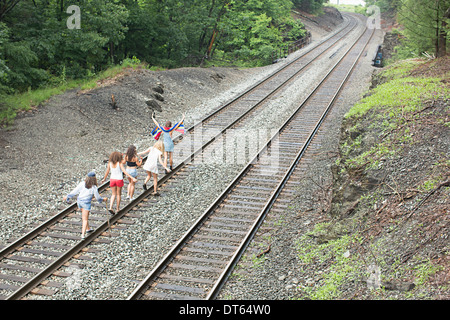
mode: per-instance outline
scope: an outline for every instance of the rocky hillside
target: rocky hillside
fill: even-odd
[[[313,287],[305,289],[300,296],[313,298],[352,299],[450,299],[450,259],[449,253],[450,213],[450,156],[449,57],[433,60],[409,60],[396,63],[374,76],[372,88],[360,102],[353,106],[346,115],[342,126],[338,158],[333,168],[333,190],[329,213],[333,220],[316,226],[313,232],[301,238],[299,248],[299,257],[307,267],[313,263],[318,266],[317,259],[322,262],[316,272],[322,274],[320,282]]]

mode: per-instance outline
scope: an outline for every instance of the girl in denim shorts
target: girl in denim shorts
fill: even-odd
[[[101,198],[98,192],[97,180],[94,172],[89,172],[84,182],[79,183],[77,187],[70,192],[65,198],[64,196],[64,201],[69,202],[70,198],[71,198],[78,194],[77,201],[78,208],[81,209],[82,215],[82,233],[81,238],[84,239],[86,234],[94,231],[89,226],[88,220],[91,207],[91,203],[93,196],[101,203],[103,201],[107,201],[107,198]]]
[[[130,145],[128,149],[125,156],[126,166],[127,164],[126,172],[132,176],[134,178],[136,178],[138,173],[137,174],[137,169],[142,163],[142,159],[140,156],[138,160],[136,147],[134,145]],[[127,188],[127,197],[130,201],[134,200],[133,195],[134,195],[135,187],[135,182],[130,178],[128,178],[129,184]]]

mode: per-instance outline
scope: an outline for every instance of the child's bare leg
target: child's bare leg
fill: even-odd
[[[157,178],[157,174],[153,173],[151,174],[153,174],[154,190],[155,194],[157,191],[157,182],[158,182]]]
[[[135,188],[135,182],[131,181],[130,180],[129,187],[128,185],[129,189],[128,194],[130,198],[132,198],[134,194]]]
[[[117,207],[117,212],[119,211],[121,199],[121,191],[122,187],[117,187],[116,190]]]
[[[111,187],[112,193],[110,201],[110,208],[108,209],[112,210],[113,205],[115,201],[116,195],[116,191],[117,187]]]
[[[145,179],[143,187],[144,187],[144,190],[147,190],[147,184],[151,177],[151,173],[150,171],[146,171],[147,175],[147,177]]]
[[[81,209],[82,213],[82,235],[85,235],[87,229],[88,230],[89,228],[88,220],[89,216],[89,211],[85,209]]]
[[[168,152],[164,152],[164,166],[167,167],[168,156]]]
[[[129,183],[127,189],[127,197],[131,197],[131,193],[130,193],[131,191],[132,181],[129,177],[128,179]]]

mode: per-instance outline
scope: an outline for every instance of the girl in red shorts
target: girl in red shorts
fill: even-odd
[[[112,209],[114,202],[117,201],[117,213],[119,210],[121,199],[121,190],[124,185],[123,176],[124,172],[132,181],[137,182],[137,179],[133,177],[128,173],[126,171],[124,167],[125,160],[120,152],[114,152],[110,155],[105,176],[102,182],[106,181],[107,176],[111,171],[110,185],[112,192],[109,211],[112,214],[116,214]]]

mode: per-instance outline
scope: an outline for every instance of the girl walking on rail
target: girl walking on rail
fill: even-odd
[[[172,138],[173,132],[176,131],[184,133],[184,121],[185,117],[184,113],[181,120],[173,126],[172,125],[171,121],[166,121],[165,126],[161,126],[156,120],[153,112],[152,119],[156,126],[152,132],[153,137],[157,140],[162,136],[164,145],[164,165],[167,166],[168,159],[169,157],[169,162],[170,170],[174,169],[173,168],[173,158],[174,144]],[[167,174],[167,169],[166,172]]]
[[[130,174],[133,178],[137,178],[137,168],[141,166],[142,162],[142,158],[138,157],[136,148],[133,144],[128,149],[125,156],[126,166],[127,164],[126,172]],[[132,179],[128,177],[129,184],[127,188],[127,197],[130,201],[134,200],[133,195],[134,195],[135,187],[135,183]]]
[[[112,194],[110,202],[110,207],[108,211],[112,214],[116,214],[112,209],[115,200],[117,204],[117,212],[120,210],[121,194],[122,187],[124,186],[123,173],[134,182],[137,182],[137,179],[133,177],[128,173],[124,167],[125,160],[123,158],[122,153],[116,151],[111,153],[104,178],[103,177],[102,183],[105,181],[109,173],[111,172],[110,183],[110,187],[112,191]]]
[[[157,180],[158,170],[158,161],[164,167],[167,172],[171,172],[162,161],[162,155],[164,152],[164,146],[163,142],[159,139],[153,146],[142,152],[138,153],[139,156],[148,153],[148,156],[143,168],[147,173],[147,176],[143,185],[144,190],[147,190],[147,183],[153,175],[153,182],[154,190],[153,195],[158,196],[159,194],[157,191],[157,186],[158,178]]]
[[[84,239],[87,234],[95,230],[89,227],[89,223],[88,221],[91,208],[91,203],[93,196],[97,199],[99,203],[106,202],[108,198],[101,198],[98,192],[97,180],[94,172],[89,172],[85,180],[77,185],[78,186],[74,189],[66,196],[63,199],[68,202],[73,197],[78,194],[77,201],[78,208],[81,209],[82,217],[82,225],[81,238]]]

